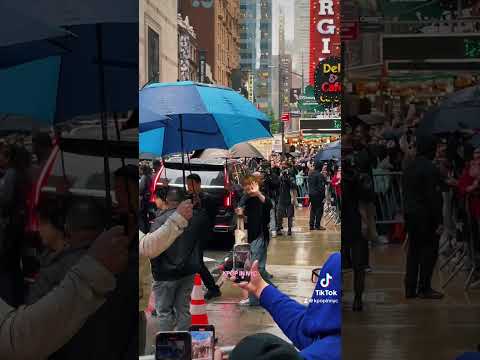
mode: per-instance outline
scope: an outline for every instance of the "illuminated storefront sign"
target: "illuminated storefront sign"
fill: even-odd
[[[340,24],[340,0],[311,0],[310,5],[310,56],[309,60],[310,82],[313,86],[317,64],[326,58],[335,57],[340,57],[341,53]]]
[[[338,106],[338,104],[341,100],[342,92],[342,70],[341,59],[338,57],[330,57],[318,63],[316,67],[314,79],[315,82],[314,87],[314,95],[318,103],[329,107],[334,106]]]

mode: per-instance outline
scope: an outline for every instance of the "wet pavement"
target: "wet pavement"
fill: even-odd
[[[403,287],[405,252],[401,245],[385,245],[372,248],[370,262],[373,272],[367,275],[366,290],[363,313],[352,313],[351,306],[353,295],[351,291],[352,287],[351,274],[345,274],[343,283],[344,293],[344,304],[342,333],[343,349],[343,359],[400,360],[414,360],[427,359],[446,360],[454,359],[460,354],[466,351],[473,351],[480,342],[480,290],[471,290],[468,294],[463,291],[465,275],[457,277],[445,290],[446,297],[442,300],[423,300],[419,299],[405,300]],[[436,270],[432,286],[437,290],[441,290],[440,284],[446,280],[448,274]]]
[[[275,237],[270,242],[267,261],[267,271],[274,275],[273,281],[281,291],[302,303],[311,296],[315,286],[311,281],[311,269],[321,266],[331,253],[340,249],[340,239],[339,226],[329,225],[327,231],[310,231],[308,224],[308,209],[297,209],[292,236]],[[260,307],[245,307],[237,304],[243,297],[240,289],[233,287],[228,281],[223,283],[221,288],[222,296],[207,303],[207,311],[210,323],[216,327],[216,334],[219,346],[232,346],[248,335],[261,332],[268,332],[287,339],[271,318],[267,311]],[[151,353],[156,327],[155,318],[148,318],[147,335],[147,352]],[[207,251],[204,256],[220,261],[225,257],[226,251]]]

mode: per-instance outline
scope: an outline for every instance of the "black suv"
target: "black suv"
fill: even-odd
[[[194,172],[200,176],[202,183],[202,190],[207,193],[214,199],[217,209],[215,222],[213,230],[216,233],[224,233],[232,236],[229,239],[233,241],[233,234],[236,227],[236,216],[234,210],[240,198],[241,194],[240,180],[244,174],[244,171],[240,161],[220,159],[205,160],[197,159],[192,159],[189,161],[185,160],[185,177]],[[160,170],[155,176],[153,184],[155,187],[168,185],[174,187],[183,187],[183,181],[182,162],[180,157],[174,157],[164,162]],[[152,189],[153,195],[156,189]],[[226,244],[214,244],[217,245],[228,245]]]

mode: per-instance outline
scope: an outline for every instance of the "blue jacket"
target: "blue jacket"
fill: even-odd
[[[307,307],[293,300],[272,286],[265,287],[260,297],[260,303],[271,315],[275,321],[285,334],[300,351],[300,355],[307,360],[341,360],[341,303],[340,299],[341,293],[341,257],[339,253],[333,253],[326,262],[321,271],[319,280]]]

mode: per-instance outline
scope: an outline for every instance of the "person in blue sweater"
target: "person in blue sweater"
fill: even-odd
[[[299,359],[312,360],[341,360],[341,253],[333,253],[328,259],[320,271],[313,271],[312,280],[318,277],[316,281],[316,287],[311,298],[307,300],[308,306],[300,304],[263,280],[258,271],[258,264],[256,261],[253,265],[250,283],[242,283],[235,285],[248,291],[259,299],[261,306],[269,312],[276,323],[299,351]],[[283,350],[287,353],[292,350],[287,349],[288,343],[281,345],[282,339],[273,340],[265,334],[256,334],[243,339],[232,352],[231,360],[244,359],[243,355],[250,354],[249,358],[253,360],[259,358],[264,359],[281,357],[269,356],[267,352]]]

